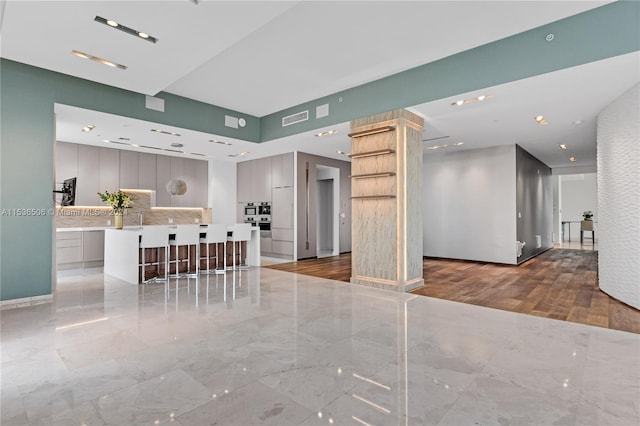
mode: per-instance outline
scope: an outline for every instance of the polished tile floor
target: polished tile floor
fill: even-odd
[[[354,286],[347,283],[256,267],[240,273],[170,281],[169,285],[132,286],[98,273],[61,276],[55,302],[1,312],[1,425],[13,425],[275,425],[403,425],[426,424],[457,425],[549,425],[553,424],[640,425],[640,335],[425,297]]]

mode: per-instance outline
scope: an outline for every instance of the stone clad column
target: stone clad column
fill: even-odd
[[[423,124],[422,118],[406,110],[397,110],[351,121],[352,154],[352,177],[352,283],[405,292],[423,285],[422,202],[422,172],[423,156],[421,139]]]

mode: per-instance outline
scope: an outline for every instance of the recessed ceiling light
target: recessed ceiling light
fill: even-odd
[[[576,157],[571,157],[568,159],[572,162],[573,162],[577,161]]]
[[[472,103],[478,101],[483,101],[492,98],[492,95],[482,95],[475,97],[462,100],[459,100],[451,104],[451,106],[461,106],[465,104]]]
[[[95,127],[95,125],[85,125],[87,126],[83,127],[82,131],[84,132],[88,132],[92,131]]]
[[[115,21],[104,18],[99,16],[95,16],[94,21],[104,24],[112,28],[117,29],[128,34],[141,38],[150,42],[155,43],[159,40],[158,39],[148,34],[128,27],[118,23]]]
[[[540,125],[546,125],[548,124],[544,116],[540,115],[536,116],[535,115],[534,120]]]
[[[567,145],[563,144],[561,144],[559,145],[560,149],[565,150],[567,149]]]
[[[180,148],[184,146],[183,144],[179,143],[171,143],[172,148],[173,147]]]
[[[170,131],[155,129],[150,129],[150,131],[163,134],[175,136],[181,136],[181,134],[172,132]]]
[[[209,142],[214,143],[222,144],[227,146],[231,146],[232,144],[232,143],[219,140],[209,140]]]
[[[316,135],[314,136],[321,137],[337,133],[337,130],[333,129],[333,130],[326,131],[314,134]]]
[[[74,55],[84,59],[87,59],[104,64],[105,65],[123,70],[127,70],[127,66],[102,58],[95,56],[77,50],[73,50],[70,52]]]
[[[447,144],[441,145],[436,145],[427,147],[427,149],[432,150],[449,147],[452,147],[464,145],[464,142],[458,142],[456,143]]]

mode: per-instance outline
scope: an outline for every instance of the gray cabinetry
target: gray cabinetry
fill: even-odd
[[[104,259],[104,230],[95,230],[93,231],[82,231],[60,232],[56,232],[56,263],[59,270],[66,269],[93,267],[102,266]]]
[[[276,254],[289,256],[293,255],[293,241],[294,231],[293,227],[294,217],[294,192],[292,186],[287,187],[273,188],[272,215],[272,253]]]
[[[293,220],[294,204],[293,196],[294,194],[293,187],[284,187],[280,188],[273,188],[272,215],[272,228],[293,229]]]
[[[155,154],[143,153],[139,153],[138,185],[137,189],[156,190],[157,185],[156,172],[157,163]]]
[[[282,154],[282,186],[294,186],[294,154],[292,153]]]
[[[251,199],[251,186],[252,182],[251,173],[251,163],[252,162],[248,161],[237,163],[237,202],[244,202],[255,201]]]
[[[166,189],[166,184],[171,178],[171,164],[170,157],[158,155],[156,159],[156,206],[163,207],[171,207],[171,198]]]
[[[121,150],[120,153],[120,189],[137,189],[139,185],[139,156],[138,152]]]
[[[104,231],[82,231],[83,262],[100,262],[104,260]]]
[[[64,180],[70,178],[78,176],[78,146],[79,145],[61,142],[56,143],[56,163],[57,189],[60,189]]]
[[[100,165],[99,156],[99,147],[84,145],[78,145],[78,174],[76,190],[76,200],[75,204],[80,206],[82,205],[86,206],[99,205],[103,204],[97,193],[102,191],[100,187],[100,177],[98,170]]]
[[[109,192],[115,192],[120,188],[119,184],[120,180],[120,159],[119,150],[108,148],[104,148],[100,147],[100,164],[99,168],[100,192],[108,191]]]

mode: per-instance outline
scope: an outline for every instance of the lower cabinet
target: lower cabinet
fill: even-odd
[[[94,231],[56,232],[56,262],[58,270],[81,268],[98,267],[103,265],[104,257],[104,231],[100,230]]]
[[[285,241],[273,240],[272,243],[273,253],[278,254],[292,256],[293,254],[293,242],[291,241]]]
[[[273,253],[272,252],[272,238],[261,238],[260,245],[261,250],[261,254]]]

